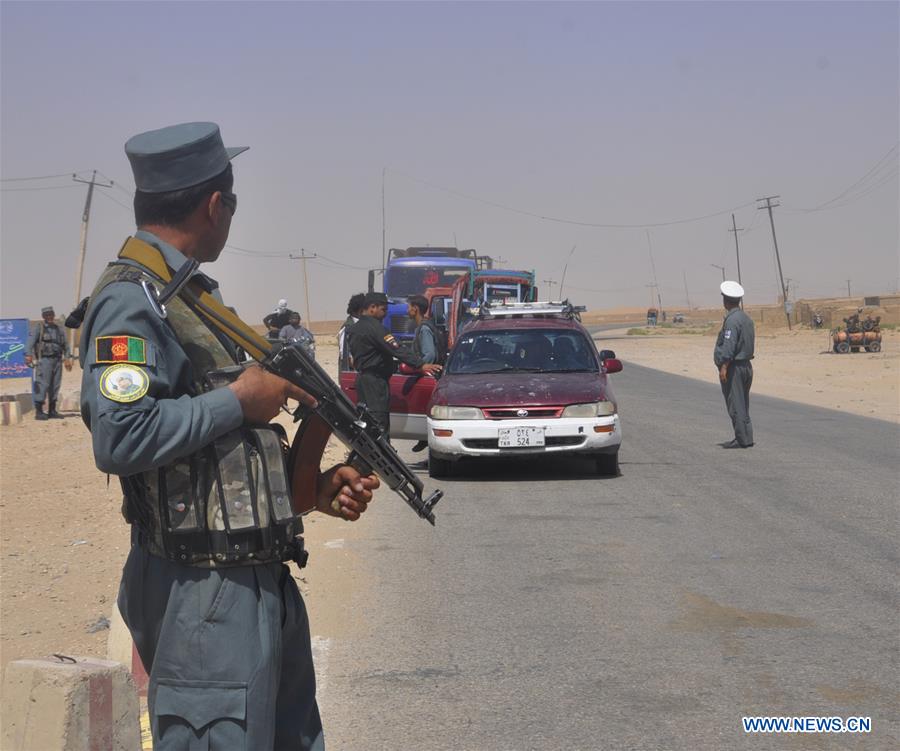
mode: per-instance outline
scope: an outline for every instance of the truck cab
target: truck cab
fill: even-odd
[[[411,247],[404,249],[390,249],[383,279],[383,291],[389,299],[388,312],[383,324],[402,345],[411,343],[414,333],[414,324],[407,314],[407,298],[412,295],[424,295],[429,288],[440,287],[452,287],[457,280],[476,270],[478,263],[478,257],[474,249],[462,250],[450,247]]]

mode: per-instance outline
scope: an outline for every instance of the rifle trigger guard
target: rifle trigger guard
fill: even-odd
[[[167,319],[167,313],[165,305],[159,303],[158,299],[159,295],[154,285],[150,282],[146,280],[141,280],[141,285],[154,312],[162,319]]]

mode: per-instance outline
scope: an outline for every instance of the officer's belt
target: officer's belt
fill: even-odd
[[[292,559],[302,568],[306,563],[309,554],[304,548],[303,538],[298,536],[289,540],[277,535],[272,535],[272,528],[257,529],[242,533],[209,530],[178,534],[175,550],[167,551],[159,545],[154,536],[136,524],[131,525],[131,543],[142,547],[155,556],[179,563],[205,568],[215,568],[280,563]],[[252,551],[266,550],[270,553],[267,557]]]

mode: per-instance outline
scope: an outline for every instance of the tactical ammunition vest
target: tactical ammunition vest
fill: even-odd
[[[288,448],[285,432],[278,426],[243,427],[230,431],[199,451],[153,470],[121,478],[124,496],[123,515],[132,524],[137,540],[155,554],[183,564],[207,567],[242,565],[294,560],[303,565],[302,521],[292,510],[285,460]],[[228,384],[229,378],[215,377],[223,372],[235,377],[241,372],[233,355],[199,317],[177,296],[166,304],[166,318],[192,364],[193,396]],[[111,263],[98,282],[91,299],[110,283],[125,281],[140,284],[143,279],[159,285],[159,281],[143,269],[129,264]]]

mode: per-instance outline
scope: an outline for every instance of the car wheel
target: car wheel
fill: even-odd
[[[448,460],[439,458],[435,456],[429,451],[428,468],[429,476],[433,478],[444,478],[453,475],[454,463]]]
[[[867,351],[872,353],[876,353],[881,351],[881,343],[878,341],[873,341],[866,347]]]
[[[616,477],[620,475],[618,456],[618,450],[610,454],[602,454],[597,456],[595,461],[597,474],[607,476]]]
[[[842,354],[850,352],[850,345],[846,342],[842,341],[835,345],[835,351]]]

